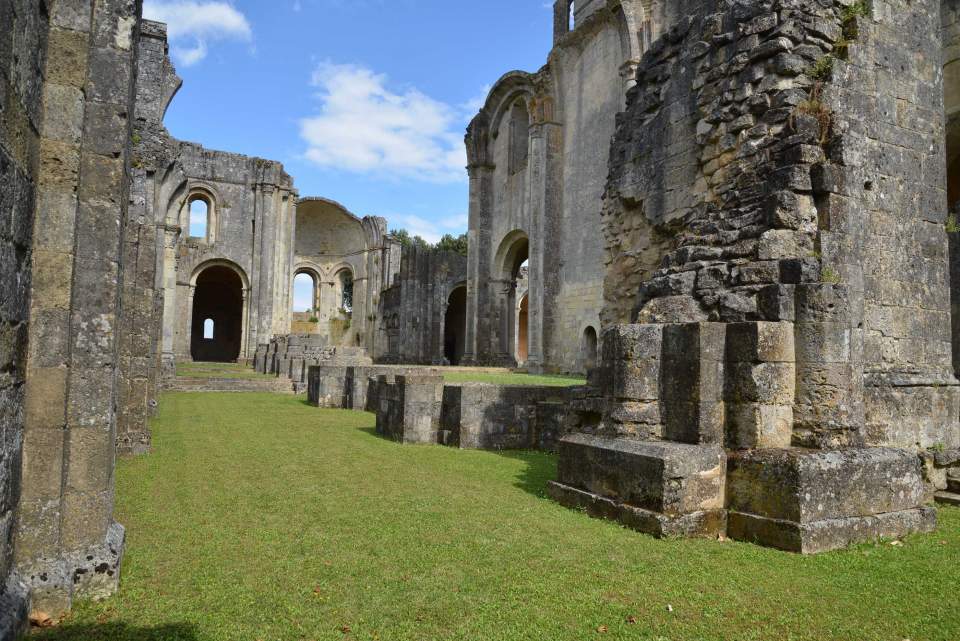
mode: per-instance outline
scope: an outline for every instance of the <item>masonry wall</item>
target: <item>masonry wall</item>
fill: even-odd
[[[375,361],[383,363],[437,365],[444,364],[446,343],[449,339],[464,338],[465,326],[447,327],[446,323],[451,294],[458,287],[465,287],[467,258],[455,253],[411,246],[403,248],[399,272],[395,277],[392,287],[384,291],[380,299],[381,333],[385,336],[386,350],[376,354]]]
[[[661,2],[576,3],[574,29],[569,29],[570,2],[562,0],[555,3],[555,45],[545,66],[536,73],[508,72],[495,85],[467,134],[471,178],[469,283],[467,361],[476,364],[515,365],[517,338],[511,327],[519,300],[511,276],[513,252],[526,243],[529,260],[529,303],[528,369],[566,372],[584,371],[583,337],[588,328],[600,333],[605,267],[600,211],[606,177],[610,138],[645,43],[644,34],[658,34],[663,19]],[[525,110],[529,120],[524,161],[517,164],[517,114]]]
[[[113,521],[119,319],[123,273],[121,245],[125,230],[129,193],[131,124],[140,4],[122,0],[52,4],[46,65],[33,243],[33,272],[25,401],[25,433],[20,505],[16,527],[15,560],[23,578],[33,589],[33,606],[55,616],[67,610],[75,596],[98,597],[116,590],[123,547],[123,528]],[[27,42],[17,52],[34,51]]]
[[[28,295],[31,285],[31,258],[35,196],[39,176],[40,140],[43,112],[42,98],[45,78],[49,9],[45,2],[2,0],[0,6],[0,66],[0,242],[0,288],[4,293],[0,307],[0,422],[4,426],[0,432],[0,639],[13,638],[26,623],[27,591],[13,573],[15,511],[20,500],[22,452],[24,433],[24,395],[28,326]]]
[[[165,247],[170,241],[171,232],[166,228],[163,211],[157,207],[158,190],[158,174],[163,175],[170,167],[176,147],[162,123],[166,109],[182,83],[169,60],[165,24],[143,20],[141,24],[134,122],[132,176],[130,199],[123,243],[124,259],[123,302],[119,334],[120,365],[118,382],[117,445],[119,454],[139,454],[149,450],[151,442],[148,421],[157,406],[160,382],[163,372],[161,361],[163,298],[162,267]]]

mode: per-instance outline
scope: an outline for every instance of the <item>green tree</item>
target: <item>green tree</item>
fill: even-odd
[[[457,253],[466,257],[468,253],[468,243],[467,236],[465,233],[455,237],[449,234],[443,236],[436,246],[437,249]]]

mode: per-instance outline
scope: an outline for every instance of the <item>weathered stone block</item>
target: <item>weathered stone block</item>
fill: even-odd
[[[671,358],[663,361],[661,387],[662,408],[664,421],[664,438],[686,443],[722,443],[724,420],[723,406],[724,378],[725,325],[718,323],[693,323],[665,326],[663,348],[665,354],[670,354]]]
[[[792,551],[812,553],[843,547],[853,542],[888,535],[900,536],[913,531],[930,531],[936,519],[923,507],[926,494],[919,458],[909,451],[879,448],[863,448],[826,451],[788,450],[756,450],[733,455],[729,461],[728,484],[729,536]]]
[[[719,446],[704,446],[607,438],[578,434],[560,440],[560,463],[557,482],[550,484],[551,495],[566,505],[588,508],[594,515],[617,519],[630,526],[655,535],[677,534],[714,536],[723,529],[723,501],[725,477],[725,455]]]

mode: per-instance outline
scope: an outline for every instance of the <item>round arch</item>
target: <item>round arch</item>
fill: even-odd
[[[446,309],[444,315],[443,342],[444,357],[447,363],[454,366],[460,365],[463,359],[466,343],[466,324],[467,286],[464,281],[453,286],[447,298]]]
[[[207,219],[204,240],[211,245],[215,243],[218,235],[219,224],[219,204],[221,200],[215,187],[205,183],[189,183],[187,187],[180,207],[179,224],[181,228],[187,230],[186,236],[189,236],[191,220],[191,205],[198,200],[205,202],[207,209]]]
[[[203,262],[193,270],[190,280],[191,301],[190,306],[190,351],[193,361],[234,362],[243,354],[246,337],[247,297],[249,281],[243,269],[231,261],[216,259]]]
[[[580,344],[580,359],[582,370],[589,371],[597,366],[599,342],[597,330],[593,325],[587,325],[581,333]]]
[[[517,229],[507,233],[501,241],[494,258],[494,275],[505,280],[511,280],[516,278],[522,265],[529,257],[529,238],[525,231]]]
[[[250,286],[248,278],[245,271],[236,263],[227,259],[218,258],[205,261],[196,266],[191,273],[190,284],[193,288],[196,286],[200,274],[211,267],[220,266],[234,271],[240,279],[245,291],[249,291]]]

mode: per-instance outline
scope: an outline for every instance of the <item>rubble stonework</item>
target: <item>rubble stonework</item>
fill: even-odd
[[[592,491],[601,500],[670,517],[657,506],[639,506],[621,489],[590,485],[584,480],[608,474],[616,463],[601,453],[623,442],[680,442],[705,450],[723,445],[731,457],[726,499],[732,536],[801,552],[821,551],[876,536],[896,536],[933,527],[918,452],[934,447],[956,448],[960,442],[960,394],[952,367],[946,217],[943,102],[938,2],[798,2],[791,0],[689,0],[672,5],[668,31],[644,54],[613,142],[602,216],[607,260],[603,367],[592,376],[598,392],[580,402],[580,430],[614,440],[590,445],[589,468],[571,475],[563,458],[553,495],[572,505],[571,492]],[[836,497],[821,513],[807,514],[802,503],[822,494]],[[662,479],[637,471],[659,488]]]

